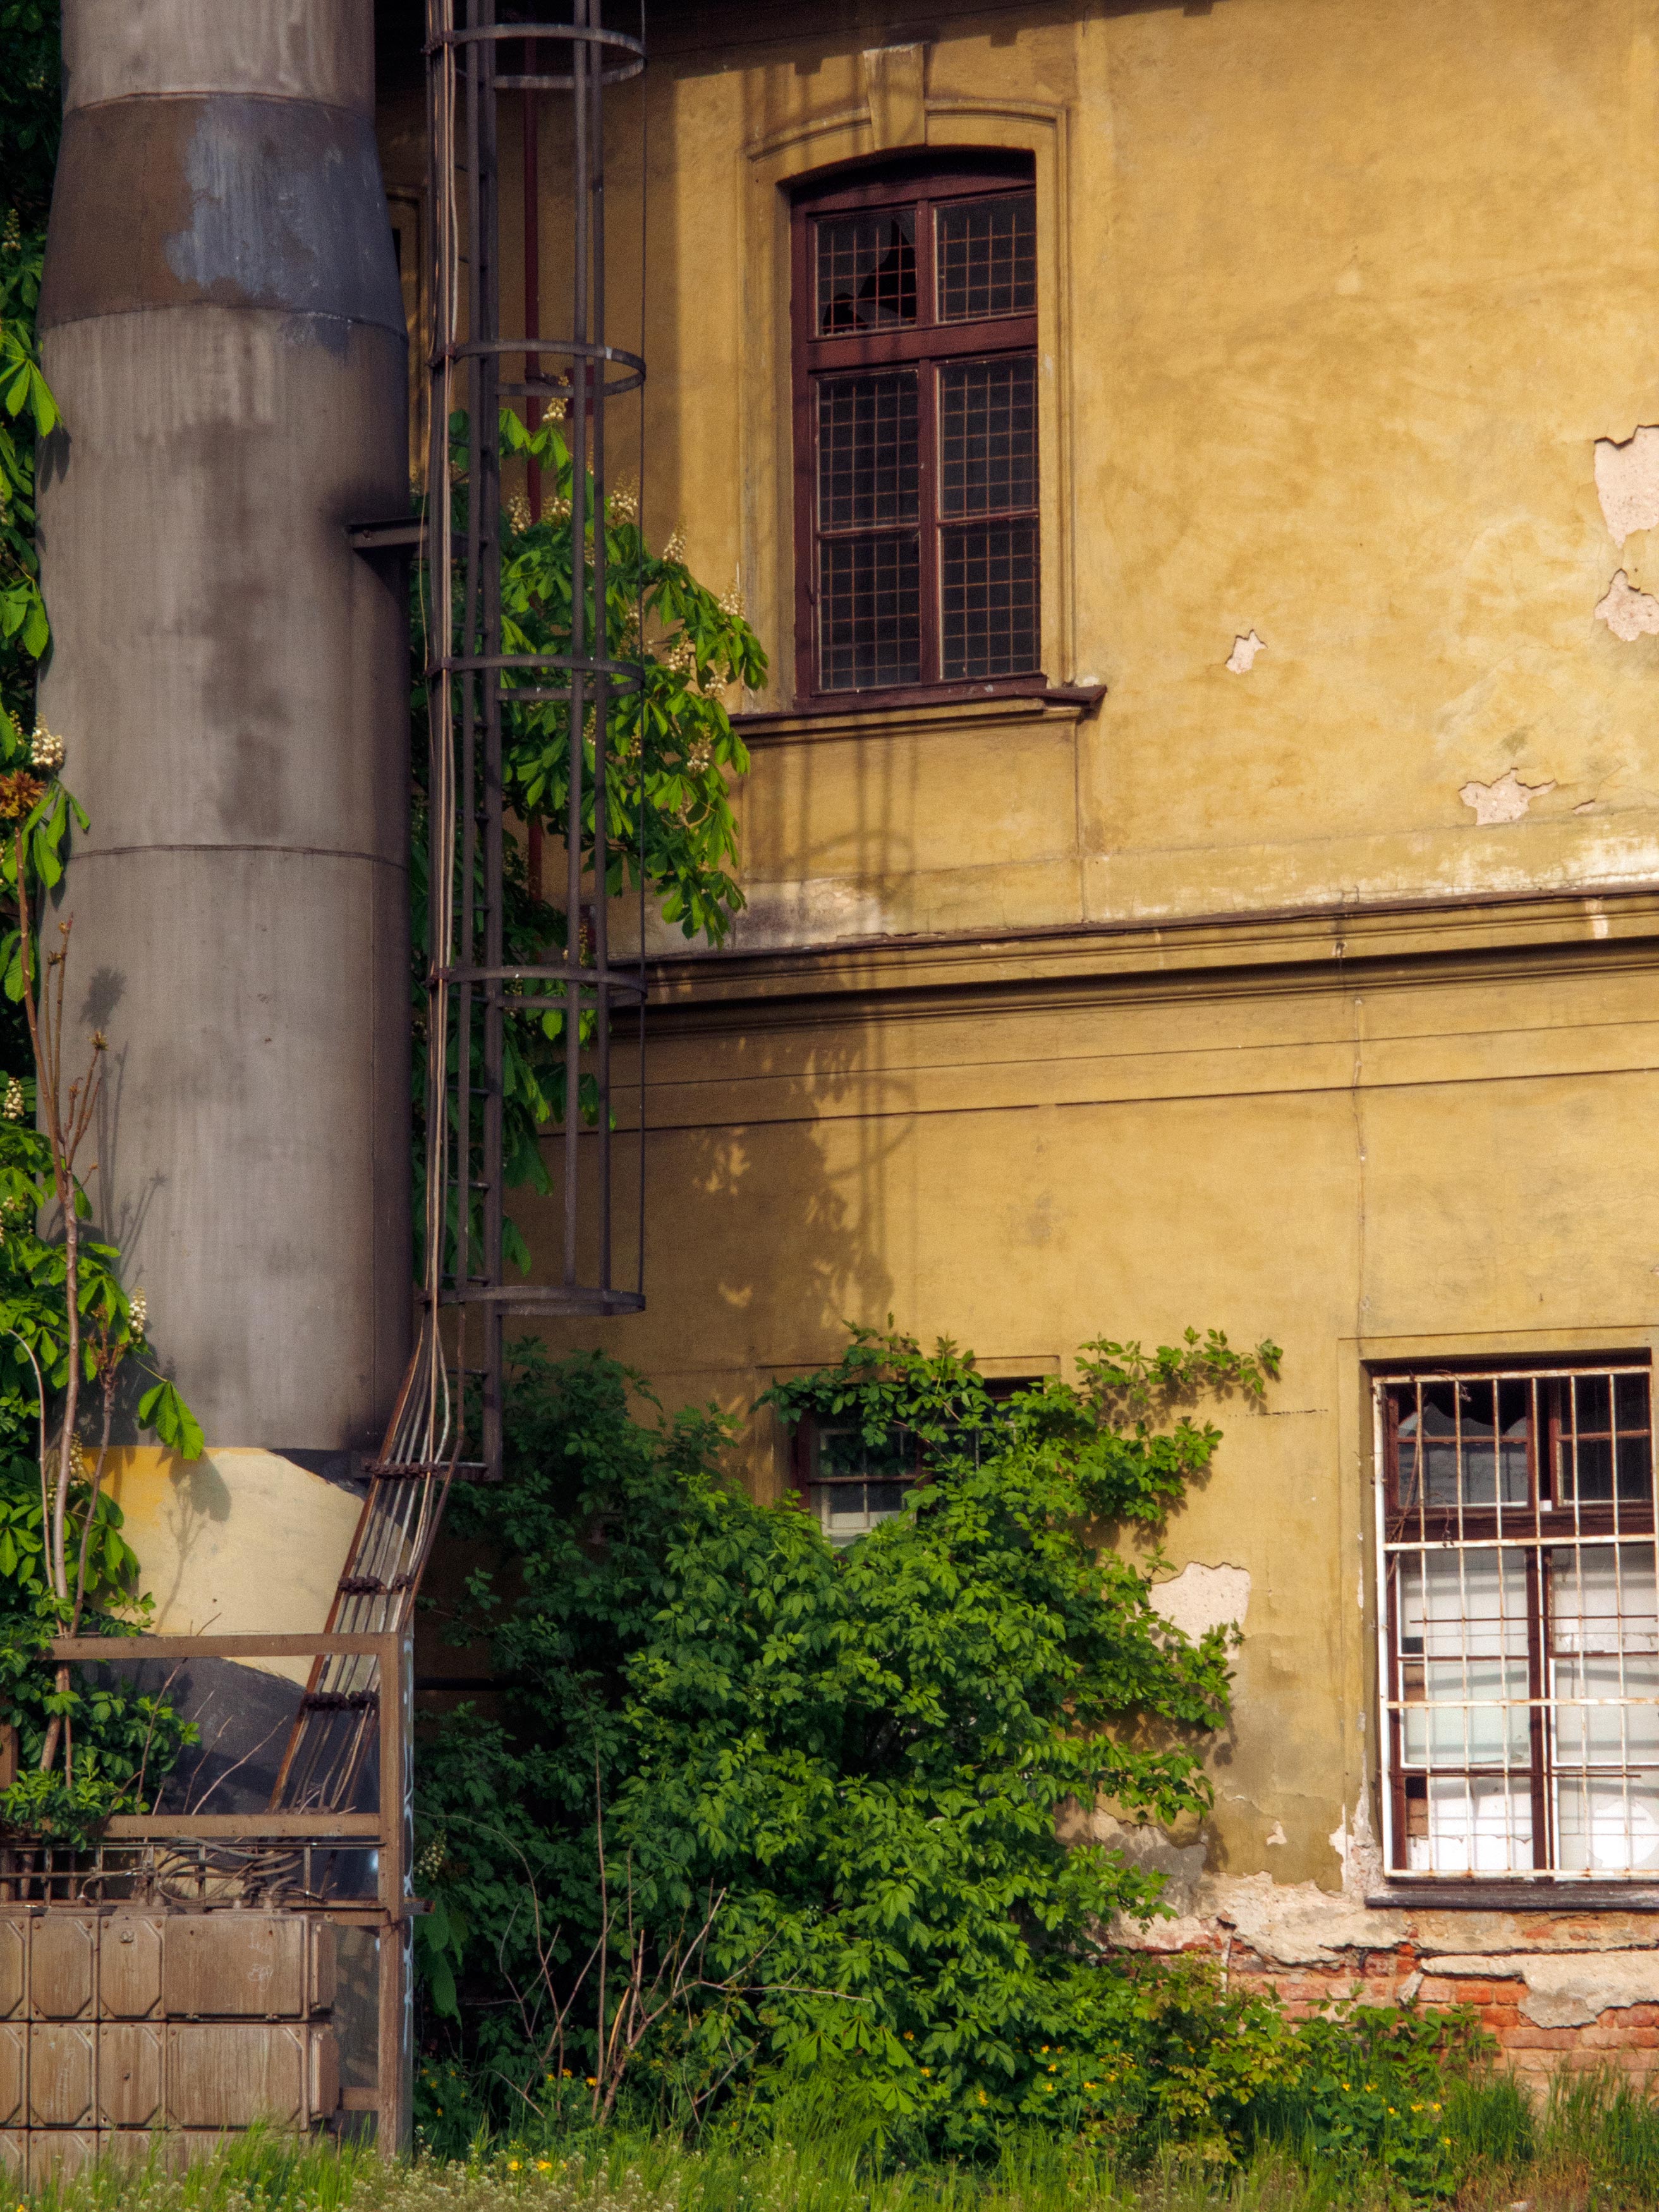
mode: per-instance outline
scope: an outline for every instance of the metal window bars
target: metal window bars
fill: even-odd
[[[643,1308],[644,924],[642,848],[634,856],[640,890],[637,956],[620,958],[611,943],[607,890],[617,847],[608,818],[611,740],[621,703],[642,697],[641,667],[611,653],[607,614],[618,580],[606,574],[606,408],[643,386],[644,361],[606,342],[603,93],[644,68],[643,40],[603,26],[600,0],[574,0],[570,21],[507,20],[500,0],[427,0],[433,314],[428,516],[428,941],[423,1302],[416,1348],[384,1442],[327,1627],[359,1635],[405,1628],[452,1479],[496,1480],[501,1468],[506,1316],[611,1315]],[[504,400],[531,403],[532,424],[561,416],[569,460],[570,615],[567,651],[504,651],[499,413]],[[525,331],[501,335],[498,145],[501,94],[521,97],[529,191],[540,103],[548,94],[569,96],[562,125],[569,149],[568,331],[562,337],[539,329],[540,275],[526,267]],[[562,1255],[556,1281],[509,1280],[505,1246],[505,1105],[514,1024],[558,1017],[563,1055]],[[565,731],[565,799],[550,841],[564,840],[563,944],[557,958],[511,961],[504,928],[508,826],[503,774],[503,716],[545,704]],[[331,1655],[316,1661],[272,1797],[273,1808],[347,1808],[374,1742],[379,1668],[373,1656]],[[637,1226],[629,1282],[619,1278],[612,1190],[622,1152],[612,1133],[623,1017],[631,1017]],[[458,406],[465,412],[465,444],[451,445]]]
[[[1392,1875],[1651,1882],[1659,1872],[1659,1586],[1650,1375],[1645,1366],[1421,1373],[1382,1378],[1376,1384],[1383,1793],[1387,1863]]]

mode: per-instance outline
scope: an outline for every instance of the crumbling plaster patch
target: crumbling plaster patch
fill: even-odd
[[[1217,1947],[1228,1937],[1278,1970],[1350,1964],[1409,1945],[1401,1961],[1409,1978],[1395,1994],[1408,2000],[1425,1975],[1455,1979],[1519,1979],[1527,1985],[1522,2011],[1539,2027],[1588,2025],[1602,2011],[1659,2001],[1659,1944],[1650,1914],[1585,1914],[1371,1907],[1364,1901],[1376,1877],[1376,1851],[1369,1837],[1350,1833],[1346,1822],[1332,1839],[1345,1858],[1345,1891],[1337,1894],[1310,1881],[1282,1884],[1267,1872],[1242,1876],[1207,1871],[1205,1842],[1177,1843],[1153,1825],[1123,1822],[1098,1809],[1085,1823],[1090,1838],[1121,1851],[1133,1866],[1164,1875],[1164,1899],[1173,1917],[1145,1925],[1126,1920],[1112,1930],[1115,1942],[1158,1953]]]
[[[1236,674],[1243,674],[1250,671],[1257,656],[1265,648],[1265,643],[1253,629],[1247,635],[1236,636],[1231,651],[1224,665],[1227,671]]]
[[[1164,1895],[1176,1917],[1152,1923],[1143,1929],[1131,1924],[1117,1931],[1119,1940],[1153,1951],[1171,1951],[1213,1945],[1218,1932],[1228,1933],[1272,1966],[1335,1965],[1348,1953],[1390,1950],[1405,1939],[1406,1929],[1401,1914],[1367,1908],[1362,1899],[1332,1894],[1312,1882],[1282,1884],[1265,1872],[1244,1876],[1203,1874],[1190,1885],[1169,1878]]]
[[[1557,787],[1553,779],[1532,786],[1522,781],[1513,767],[1490,784],[1471,781],[1462,787],[1459,794],[1462,802],[1474,811],[1477,823],[1482,826],[1513,823],[1524,817],[1534,799]]]
[[[1528,1990],[1519,2008],[1523,2015],[1538,2027],[1556,2028],[1592,2025],[1604,2011],[1659,2002],[1659,1948],[1583,1953],[1540,1952],[1508,1954],[1459,1954],[1425,1957],[1420,1963],[1425,1976],[1485,1980],[1520,1978]]]
[[[1625,569],[1615,571],[1607,593],[1594,610],[1594,617],[1604,621],[1612,633],[1625,642],[1633,642],[1644,634],[1659,633],[1659,599],[1630,585]]]
[[[1150,1601],[1156,1611],[1194,1641],[1213,1628],[1225,1625],[1243,1626],[1251,1593],[1251,1576],[1247,1570],[1227,1565],[1212,1566],[1193,1562],[1167,1581],[1152,1587]]]
[[[1659,525],[1659,426],[1640,426],[1622,443],[1604,438],[1595,441],[1594,468],[1598,495],[1609,533],[1621,547],[1629,536]]]

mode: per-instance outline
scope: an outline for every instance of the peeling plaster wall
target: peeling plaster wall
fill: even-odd
[[[631,100],[652,102],[645,513],[717,586],[738,579],[774,665],[738,804],[747,908],[727,951],[665,963],[650,1013],[645,1316],[548,1334],[614,1351],[677,1404],[745,1408],[775,1376],[836,1356],[847,1320],[949,1334],[1010,1374],[1067,1372],[1077,1345],[1102,1333],[1172,1342],[1188,1322],[1286,1346],[1283,1377],[1260,1409],[1230,1402],[1213,1468],[1169,1528],[1158,1607],[1188,1632],[1239,1621],[1234,1719],[1212,1754],[1213,1817],[1172,1838],[1077,1819],[1167,1872],[1175,1917],[1139,1940],[1207,1946],[1310,2006],[1349,1991],[1478,2002],[1522,2063],[1659,2039],[1650,1961],[1659,1914],[1372,1909],[1380,1887],[1366,1360],[1651,1352],[1659,1342],[1659,756],[1652,737],[1659,682],[1659,0],[1603,9],[1567,0],[1228,0],[1218,6],[939,8],[922,45],[897,0],[770,21],[712,0],[685,33],[659,22],[648,76],[608,110],[616,237],[635,213]],[[795,714],[787,188],[805,169],[918,143],[1022,148],[1038,177],[1043,667],[1052,682],[1107,684],[1099,708],[1030,699]],[[774,1497],[789,1477],[784,1439],[762,1419],[747,1430],[747,1477]],[[638,310],[621,268],[611,286],[621,329]],[[543,1212],[524,1206],[532,1252],[551,1251]],[[520,204],[509,126],[501,202]]]
[[[781,396],[787,301],[784,190],[793,174],[896,145],[1000,143],[1031,149],[1039,170],[1043,661],[1051,681],[1107,684],[1101,712],[1076,729],[1010,720],[975,754],[943,722],[894,746],[823,728],[765,732],[739,803],[752,904],[736,939],[750,949],[898,932],[1086,921],[1650,879],[1659,850],[1646,701],[1657,668],[1659,435],[1650,264],[1659,222],[1659,76],[1651,8],[1589,9],[1580,0],[1233,0],[1212,8],[946,9],[918,46],[896,0],[843,36],[808,6],[790,36],[716,4],[679,40],[666,24],[653,35],[647,507],[711,580],[739,579],[774,662],[757,708],[784,711],[793,700],[792,432]],[[1463,791],[1513,775],[1538,794],[1522,814],[1471,815]],[[618,236],[632,216],[629,158],[618,155]]]
[[[1210,1566],[1194,1562],[1154,1588],[1152,1601],[1156,1610],[1194,1640],[1214,1628],[1227,1625],[1243,1628],[1249,1601],[1252,1577],[1247,1569],[1228,1565]]]

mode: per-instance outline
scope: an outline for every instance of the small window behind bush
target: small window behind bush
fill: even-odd
[[[879,1443],[871,1444],[855,1419],[844,1423],[808,1416],[795,1439],[797,1482],[830,1541],[840,1548],[902,1510],[910,1489],[927,1479],[928,1449],[912,1430],[900,1425],[889,1429]],[[988,1380],[985,1390],[995,1406],[1034,1386],[1036,1377]],[[975,1459],[986,1449],[987,1432],[981,1428],[958,1439]]]

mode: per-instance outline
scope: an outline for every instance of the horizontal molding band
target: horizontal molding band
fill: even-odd
[[[1659,941],[1659,888],[1644,884],[1380,902],[1077,923],[1000,931],[839,939],[812,945],[654,956],[647,964],[658,1021],[672,1008],[735,1006],[763,1000],[873,999],[890,994],[1141,977],[1165,981],[1218,970],[1325,969],[1339,981],[1347,969],[1385,962],[1415,964],[1448,957],[1514,956],[1556,949],[1603,956]]]

